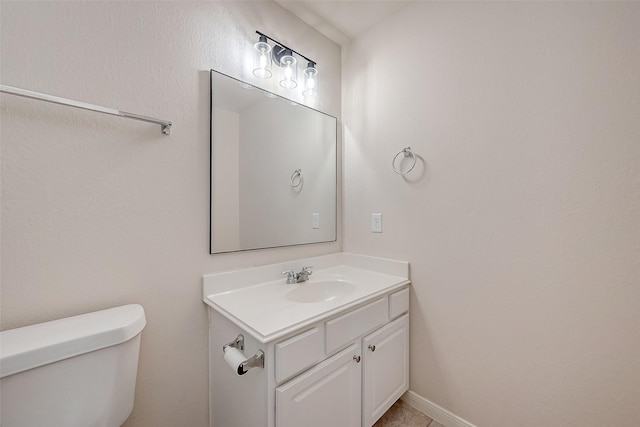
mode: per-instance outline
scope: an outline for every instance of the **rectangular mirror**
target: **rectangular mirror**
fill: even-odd
[[[337,119],[328,115],[253,86],[211,69],[211,134],[210,145],[211,159],[210,254],[335,241],[337,222]]]

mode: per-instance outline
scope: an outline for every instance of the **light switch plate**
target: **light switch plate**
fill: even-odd
[[[315,229],[319,229],[320,227],[320,222],[319,213],[313,213],[312,216],[312,228]]]
[[[372,213],[371,216],[371,232],[378,233],[382,233],[382,214],[380,213]]]

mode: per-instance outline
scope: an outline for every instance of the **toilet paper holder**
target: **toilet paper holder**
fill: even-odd
[[[252,357],[244,361],[238,368],[238,374],[243,375],[250,369],[255,367],[264,368],[264,353],[262,350],[258,350]]]
[[[262,350],[258,350],[253,356],[247,359],[240,363],[237,367],[237,371],[238,375],[243,375],[248,372],[249,369],[256,367],[264,368],[264,353]],[[244,351],[244,336],[240,333],[235,339],[228,343],[223,346],[223,355],[229,347],[235,348],[240,351]]]
[[[244,350],[244,336],[240,333],[235,339],[228,343],[224,345],[223,346],[223,353],[225,352],[228,347],[232,347],[242,351]]]

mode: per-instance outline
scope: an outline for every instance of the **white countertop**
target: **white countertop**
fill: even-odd
[[[343,253],[335,254],[231,272],[215,273],[204,276],[203,297],[204,302],[263,343],[271,341],[312,323],[329,317],[341,311],[358,305],[405,286],[410,283],[408,276],[408,263],[404,262]],[[310,286],[321,281],[347,281],[353,285],[346,294],[318,302],[298,302],[287,299],[287,293],[299,287]],[[291,269],[297,271],[304,265],[313,265],[317,266],[307,282],[296,284],[286,284],[280,272]],[[264,282],[260,283],[260,276]]]

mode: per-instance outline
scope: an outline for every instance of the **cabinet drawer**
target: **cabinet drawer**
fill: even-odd
[[[388,321],[388,305],[387,298],[383,297],[373,302],[334,319],[330,320],[326,322],[326,347],[327,355],[352,341],[356,338],[376,328],[384,323]]]
[[[389,315],[390,319],[393,319],[408,311],[409,309],[409,288],[404,289],[394,293],[389,296]]]
[[[275,372],[276,382],[279,383],[308,368],[320,361],[324,359],[324,351],[322,330],[318,327],[315,327],[275,345]]]

